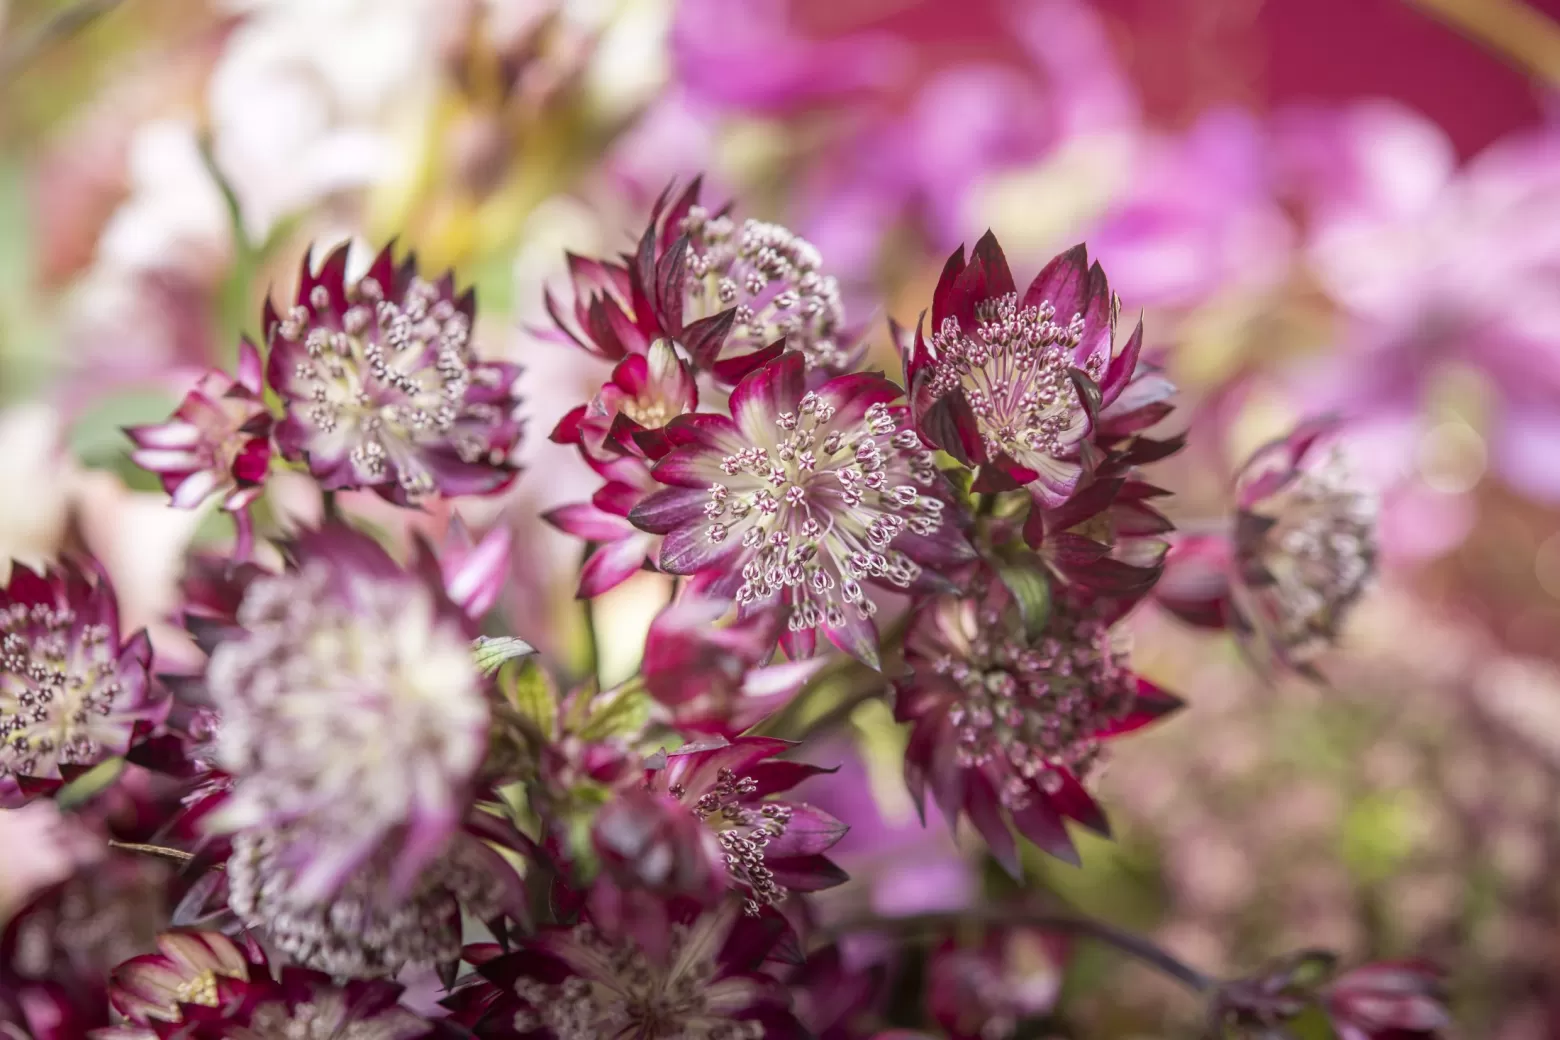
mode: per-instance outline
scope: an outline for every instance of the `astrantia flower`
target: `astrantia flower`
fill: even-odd
[[[669,190],[658,202],[635,255],[619,263],[568,257],[574,292],[573,321],[566,320],[550,293],[546,299],[549,313],[565,339],[612,360],[647,353],[653,340],[665,336],[678,342],[698,367],[733,382],[758,362],[772,356],[781,341],[804,356],[809,366],[837,372],[848,367],[853,357],[836,278],[823,274],[821,258],[811,244],[783,227],[751,219],[738,222],[724,211],[713,214],[698,202],[700,183],[696,179],[673,199]]]
[[[969,595],[929,597],[916,608],[906,639],[906,660],[912,674],[897,682],[896,716],[914,724],[905,763],[906,779],[919,806],[928,786],[950,822],[965,812],[1001,863],[1017,873],[1018,851],[1008,824],[1051,854],[1075,862],[1078,856],[1062,820],[1071,819],[1100,834],[1109,834],[1105,816],[1081,783],[1098,761],[1105,739],[1137,728],[1179,707],[1179,701],[1132,673],[1112,625],[1119,605],[1091,604],[1055,588],[1043,630],[1027,628],[1016,601],[1002,582],[982,571],[973,576]]]
[[[932,299],[930,339],[921,325],[905,362],[912,414],[923,439],[967,464],[990,467],[982,476],[997,486],[1027,485],[1041,507],[1057,507],[1074,493],[1092,460],[1090,437],[1100,410],[1114,404],[1136,370],[1142,339],[1141,323],[1118,354],[1113,343],[1119,306],[1098,263],[1090,267],[1082,245],[1053,259],[1020,296],[999,244],[989,231],[977,244],[966,264],[962,247],[950,257]]]
[[[182,1017],[180,1005],[190,1004],[213,1008],[232,1002],[252,978],[268,978],[264,954],[253,940],[246,938],[243,946],[221,933],[209,931],[178,931],[157,936],[157,952],[137,956],[117,966],[110,977],[109,998],[114,1008],[130,1022],[144,1027],[155,1021],[178,1022]]]
[[[1227,626],[1273,661],[1308,674],[1317,656],[1337,640],[1347,615],[1367,587],[1375,569],[1377,496],[1356,482],[1336,444],[1326,444],[1332,425],[1324,421],[1304,424],[1287,437],[1264,446],[1243,466],[1235,485],[1237,511],[1230,536],[1198,536],[1181,541],[1169,557],[1165,578],[1155,595],[1166,608],[1191,623],[1211,627]]]
[[[1417,961],[1370,963],[1345,973],[1328,985],[1324,993],[1325,1009],[1339,1040],[1434,1040],[1451,1027],[1451,1019],[1446,1008],[1443,975],[1433,965]]]
[[[588,457],[626,453],[659,455],[662,438],[657,434],[672,418],[697,409],[698,393],[692,368],[667,339],[657,339],[644,354],[630,354],[617,364],[611,377],[592,400],[571,410],[559,422],[550,436],[555,442],[577,444]]]
[[[664,952],[652,955],[628,939],[607,933],[588,921],[570,927],[547,929],[525,940],[522,951],[484,963],[479,971],[502,991],[486,1013],[500,1029],[506,1024],[520,1034],[555,1040],[596,1040],[603,1037],[636,1037],[648,1040],[778,1040],[805,1035],[789,1010],[785,987],[757,970],[773,947],[777,935],[773,922],[744,916],[736,902],[728,899],[715,910],[701,910],[696,904],[680,903],[669,907],[670,927]]]
[[[398,1003],[403,987],[385,980],[354,980],[338,986],[327,974],[288,966],[282,970],[279,981],[264,980],[246,987],[241,999],[218,1008],[186,1003],[182,1022],[157,1024],[157,1035],[164,1040],[268,1040],[283,1037],[301,1040],[414,1040],[433,1034],[436,1026]]]
[[[517,472],[511,456],[521,433],[514,387],[519,370],[511,364],[477,361],[471,342],[475,302],[471,290],[456,298],[451,274],[434,283],[422,279],[411,257],[396,266],[387,246],[359,281],[346,281],[347,246],[332,251],[315,274],[305,259],[295,304],[279,317],[268,300],[264,319],[270,348],[266,380],[283,400],[287,414],[276,430],[277,443],[285,458],[306,460],[311,473],[328,490],[370,487],[391,501],[403,503],[433,492],[445,495],[489,494],[508,486]]]
[[[262,367],[258,351],[247,338],[240,343],[237,380],[216,369],[204,374],[166,423],[130,427],[125,431],[137,446],[130,456],[137,465],[159,475],[176,508],[193,508],[214,495],[222,495],[222,509],[238,513],[257,497],[267,473],[271,453],[270,434],[273,420],[262,400]]]
[[[1061,992],[1065,945],[1056,938],[1032,929],[1017,928],[992,932],[979,946],[961,946],[950,940],[934,951],[926,973],[931,982],[927,994],[928,1010],[950,1037],[960,1040],[1004,1040],[1015,1035],[1018,1026],[1026,1020],[1051,1012]]]
[[[40,574],[14,563],[9,583],[0,591],[0,804],[17,802],[35,793],[56,789],[62,782],[106,759],[126,753],[137,737],[166,717],[169,700],[159,696],[149,674],[152,649],[144,629],[125,639],[121,638],[116,597],[106,574],[94,564],[86,569],[68,562]]]
[[[733,738],[788,703],[824,663],[822,658],[769,665],[781,622],[777,614],[761,613],[720,625],[733,606],[727,601],[692,595],[670,604],[653,620],[647,635],[641,673],[651,696],[670,711],[673,724],[682,731]]]
[[[1320,442],[1326,426],[1309,426],[1256,452],[1243,468],[1236,485],[1238,513],[1234,535],[1235,561],[1239,579],[1234,590],[1242,611],[1274,644],[1282,659],[1304,664],[1337,639],[1344,617],[1361,595],[1374,572],[1377,496],[1356,483],[1336,445],[1326,449]]]
[[[666,535],[658,561],[663,572],[697,575],[702,588],[737,599],[742,617],[769,610],[785,615],[788,629],[780,639],[792,658],[811,656],[819,630],[835,645],[868,663],[877,662],[876,607],[863,586],[869,580],[903,589],[916,585],[926,566],[947,566],[969,558],[970,547],[944,510],[942,478],[913,430],[906,426],[899,388],[879,375],[857,374],[829,379],[812,392],[805,389],[803,357],[790,351],[746,376],[732,392],[731,417],[701,413],[674,420],[665,431],[674,449],[655,465],[655,478],[672,486],[638,503],[629,517],[641,529]]]
[[[462,943],[462,911],[477,920],[491,921],[518,910],[518,880],[511,866],[473,835],[459,832],[415,878],[406,892],[395,891],[394,860],[383,855],[356,869],[327,900],[295,892],[297,872],[291,861],[305,839],[295,828],[249,829],[234,836],[226,868],[229,907],[249,927],[263,928],[275,947],[297,962],[338,976],[373,977],[394,975],[406,966],[445,967],[458,960]]]
[[[715,834],[719,855],[730,885],[744,894],[746,911],[753,914],[784,899],[788,891],[814,892],[845,882],[847,876],[823,854],[846,834],[847,827],[825,811],[806,804],[773,798],[810,776],[827,771],[816,766],[770,759],[793,746],[788,741],[762,737],[739,737],[729,742],[718,740],[688,746],[666,755],[665,767],[646,770],[645,788],[676,800]]]
[[[350,874],[376,857],[385,857],[394,888],[404,893],[442,848],[465,814],[471,780],[485,753],[489,708],[470,651],[472,623],[444,594],[436,568],[407,572],[366,536],[341,527],[306,532],[290,546],[293,563],[285,573],[254,578],[237,609],[237,631],[214,647],[205,677],[210,697],[222,716],[216,740],[217,766],[233,776],[233,789],[206,825],[225,832],[263,831],[277,869],[269,878],[298,906],[317,905],[339,890]]]

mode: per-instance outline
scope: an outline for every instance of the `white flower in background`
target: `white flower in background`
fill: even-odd
[[[417,128],[437,85],[444,33],[460,26],[448,0],[228,0],[226,8],[243,16],[213,74],[209,95],[216,160],[239,200],[246,235],[262,241],[277,221],[340,192],[367,187],[398,175],[397,163],[415,161],[414,149],[396,147],[404,130]]]

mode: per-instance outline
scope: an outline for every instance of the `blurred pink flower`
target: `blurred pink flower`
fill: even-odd
[[[1368,102],[1336,113],[1294,112],[1279,122],[1282,162],[1310,208],[1309,259],[1319,281],[1344,312],[1347,350],[1320,359],[1304,385],[1313,405],[1364,417],[1387,428],[1416,432],[1426,387],[1453,366],[1475,369],[1499,397],[1490,417],[1490,461],[1497,472],[1520,491],[1546,501],[1560,500],[1560,468],[1552,463],[1560,442],[1560,280],[1560,131],[1549,127],[1504,139],[1459,169],[1451,143],[1440,129],[1414,113],[1389,105]]]

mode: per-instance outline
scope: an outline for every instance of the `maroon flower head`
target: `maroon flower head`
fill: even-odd
[[[239,999],[214,1007],[186,1003],[181,1021],[154,1023],[159,1040],[256,1040],[273,1037],[294,1037],[327,1040],[413,1040],[435,1034],[435,1025],[398,1003],[403,987],[385,980],[352,980],[339,985],[327,974],[289,966],[282,970],[279,982],[266,978],[245,986]]]
[[[1101,409],[1113,405],[1133,376],[1141,347],[1141,323],[1118,354],[1114,344],[1119,306],[1098,263],[1090,266],[1081,245],[1051,260],[1021,296],[996,238],[987,231],[966,264],[962,247],[950,257],[932,299],[930,340],[921,326],[904,360],[912,410],[921,437],[967,464],[985,466],[1001,475],[1001,486],[1026,485],[1041,506],[1056,507],[1072,495],[1092,461],[1091,437]]]
[[[716,836],[710,845],[731,887],[743,894],[746,912],[755,914],[782,901],[789,891],[813,892],[843,883],[848,877],[823,854],[843,837],[848,827],[823,810],[806,804],[772,798],[806,778],[828,771],[818,767],[771,759],[793,746],[787,741],[761,737],[739,737],[729,742],[719,739],[686,746],[665,756],[665,767],[647,769],[644,783],[650,792],[673,798]]]
[[[1433,1040],[1444,1035],[1452,1023],[1446,1007],[1443,974],[1432,965],[1419,961],[1369,963],[1347,972],[1329,984],[1324,993],[1325,1007],[1339,1040]]]
[[[181,1005],[216,1007],[230,1004],[242,994],[245,983],[268,977],[265,956],[257,944],[246,936],[242,945],[217,931],[176,931],[157,936],[157,952],[139,955],[119,965],[110,976],[109,998],[114,1008],[130,1022],[145,1027],[156,1021],[177,1022],[182,1020]]]
[[[493,1034],[534,1036],[548,1040],[596,1040],[601,1037],[674,1037],[690,1040],[789,1040],[806,1035],[790,1011],[786,987],[758,970],[779,937],[775,921],[745,916],[730,898],[711,910],[683,900],[668,904],[667,917],[671,922],[662,951],[649,952],[630,939],[586,921],[569,927],[548,928],[526,939],[520,952],[486,961],[479,970],[500,991],[484,1008]]]
[[[668,340],[658,338],[644,354],[630,354],[617,364],[608,382],[589,403],[575,407],[560,420],[551,437],[555,442],[577,444],[588,457],[609,457],[621,453],[658,456],[664,452],[661,429],[675,417],[697,409],[698,392],[692,367]]]
[[[777,614],[761,613],[720,625],[732,608],[729,601],[693,595],[684,596],[661,611],[650,625],[641,671],[650,694],[669,710],[674,725],[682,731],[733,738],[787,704],[824,663],[822,657],[770,665],[781,621]]]
[[[655,465],[654,475],[670,487],[638,503],[629,518],[643,530],[667,535],[660,549],[659,566],[668,573],[696,575],[699,588],[736,599],[742,616],[775,611],[787,619],[781,642],[793,658],[811,656],[820,630],[835,646],[875,666],[878,660],[874,605],[864,586],[870,581],[902,589],[921,586],[939,569],[968,559],[972,551],[953,520],[944,516],[943,479],[906,420],[898,386],[873,373],[840,376],[807,390],[802,356],[789,351],[746,376],[734,389],[727,416],[701,413],[675,419],[665,431],[674,448]]]
[[[519,371],[512,364],[478,361],[471,344],[475,304],[471,290],[457,298],[450,273],[435,283],[422,279],[411,256],[396,266],[387,245],[360,280],[346,280],[347,245],[329,254],[316,274],[305,259],[294,306],[279,316],[268,299],[264,320],[270,352],[266,380],[282,399],[286,413],[275,434],[284,457],[304,460],[326,490],[371,488],[389,500],[402,504],[433,492],[448,496],[494,493],[510,484],[517,471],[512,456],[522,430],[514,387]]]
[[[258,350],[247,338],[240,343],[237,380],[215,369],[202,376],[166,423],[130,427],[125,431],[137,447],[130,456],[137,465],[159,475],[176,508],[190,509],[216,495],[221,495],[223,510],[241,512],[260,492],[270,464],[272,417],[262,401],[262,367]]]
[[[574,298],[570,319],[549,292],[545,303],[562,339],[614,361],[636,354],[646,354],[655,338],[674,339],[698,367],[729,383],[779,351],[781,342],[804,356],[808,366],[836,372],[848,369],[856,354],[847,331],[837,280],[823,273],[821,257],[812,245],[783,227],[751,219],[738,222],[724,209],[714,214],[698,202],[700,182],[696,179],[674,197],[670,187],[657,203],[635,254],[616,263],[568,256]]]
[[[151,647],[144,629],[125,639],[120,634],[117,600],[106,573],[95,562],[83,567],[67,561],[40,574],[20,564],[13,564],[10,580],[0,592],[0,804],[14,804],[40,792],[49,791],[104,760],[126,753],[137,739],[166,717],[169,703],[150,678]]]
[[[897,717],[914,724],[905,764],[907,782],[919,806],[928,786],[950,822],[966,813],[1000,862],[1016,874],[1019,854],[1008,823],[1050,854],[1075,862],[1078,856],[1062,820],[1071,819],[1100,834],[1110,833],[1103,813],[1081,783],[1098,761],[1105,739],[1132,730],[1178,708],[1181,702],[1132,673],[1113,627],[1116,607],[1082,600],[1055,589],[1043,628],[1025,619],[1005,585],[987,572],[975,573],[968,596],[945,595],[927,599],[916,608],[906,639],[906,660],[912,674],[897,682]]]
[[[1019,929],[993,931],[979,946],[960,946],[950,940],[934,951],[926,972],[930,981],[927,994],[928,1010],[953,1040],[1008,1040],[1024,1020],[1044,1015],[1052,1011],[1060,994],[1066,945],[1058,939],[1033,929]]]

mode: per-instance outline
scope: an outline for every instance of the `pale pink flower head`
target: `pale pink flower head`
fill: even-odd
[[[166,423],[130,427],[125,432],[137,446],[130,456],[136,464],[159,476],[175,507],[190,509],[214,496],[220,496],[222,508],[233,513],[242,510],[260,494],[270,464],[272,418],[262,399],[262,369],[258,350],[247,338],[240,343],[237,379],[215,369],[203,375]]]

